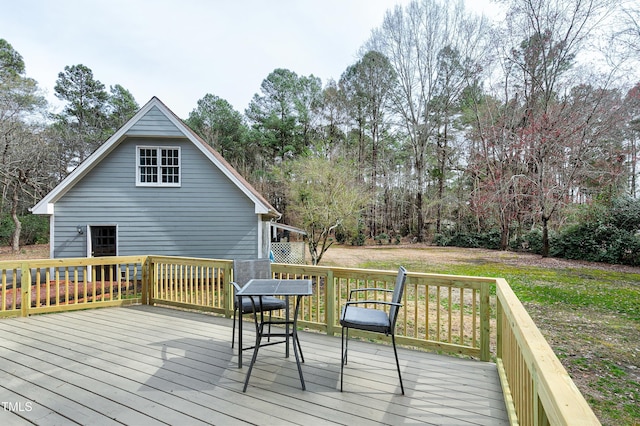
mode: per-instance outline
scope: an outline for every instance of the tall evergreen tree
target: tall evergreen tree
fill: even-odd
[[[234,167],[246,171],[252,169],[255,165],[255,153],[250,148],[248,143],[248,129],[241,114],[235,110],[228,101],[212,94],[206,94],[202,99],[198,100],[197,106],[189,115],[185,122],[210,145],[223,155]]]
[[[107,107],[108,121],[110,130],[114,132],[129,120],[140,108],[134,97],[129,90],[118,84],[110,87],[110,93],[107,102]]]
[[[245,113],[255,129],[259,131],[261,139],[261,144],[272,159],[284,160],[285,158],[298,156],[309,149],[315,110],[321,98],[321,92],[322,88],[320,79],[313,76],[298,76],[295,72],[285,69],[277,69],[268,75],[261,85],[261,94],[255,94]]]

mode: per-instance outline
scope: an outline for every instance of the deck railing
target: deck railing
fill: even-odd
[[[158,256],[149,256],[147,262],[151,279],[149,286],[150,291],[146,303],[151,304],[160,304],[220,313],[228,316],[232,313],[230,301],[230,279],[232,272],[232,261],[225,260]]]
[[[496,361],[510,418],[514,422],[524,425],[600,425],[599,421],[559,360],[505,279],[496,279],[497,313],[497,348]]]
[[[490,361],[490,289],[493,279],[418,273],[410,273],[407,278],[403,304],[397,322],[397,340],[402,344],[446,352],[473,356],[486,361]],[[272,268],[275,275],[285,278],[296,278],[307,277],[312,280],[314,293],[312,297],[303,299],[299,323],[331,334],[340,333],[339,317],[341,308],[346,301],[350,290],[357,288],[375,288],[388,289],[393,288],[397,272],[393,271],[282,264],[274,264]],[[369,292],[363,297],[369,300],[391,296],[385,292]],[[380,336],[372,333],[352,331],[353,334],[374,338]]]
[[[501,279],[430,274],[409,272],[396,336],[399,343],[444,352],[471,356],[487,361],[493,356],[496,361],[512,423],[528,425],[565,424],[599,424],[598,420],[506,281]],[[26,316],[39,313],[140,303],[164,305],[203,310],[231,316],[232,312],[231,288],[232,264],[230,260],[201,259],[158,256],[130,256],[124,257],[84,258],[0,262],[0,316]],[[339,312],[352,288],[390,288],[394,285],[396,272],[362,269],[282,264],[272,264],[274,277],[285,279],[310,278],[313,284],[313,296],[303,298],[298,325],[334,334],[340,332]],[[383,297],[384,291],[376,295],[371,292],[366,298]],[[363,337],[379,337],[362,333]],[[490,296],[495,287],[496,297]]]
[[[146,256],[111,257],[18,261],[0,262],[0,317],[17,315],[26,316],[33,314],[105,306],[116,306],[141,302],[143,294],[148,292],[144,285],[149,281],[144,275]]]

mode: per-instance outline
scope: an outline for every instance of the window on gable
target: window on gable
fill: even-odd
[[[180,186],[180,147],[159,147],[139,146],[137,149],[137,186]]]

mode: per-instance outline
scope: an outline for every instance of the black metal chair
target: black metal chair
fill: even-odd
[[[350,328],[389,335],[391,335],[396,364],[402,392],[404,396],[404,390],[395,342],[395,326],[400,307],[402,306],[401,301],[406,279],[407,272],[404,267],[400,267],[396,279],[395,286],[393,290],[374,288],[364,288],[351,290],[348,300],[341,312],[340,323],[342,326],[342,352],[340,386],[342,392],[343,386],[343,373],[344,367],[347,363],[348,339],[348,333]],[[393,294],[391,302],[372,300],[357,300],[357,292],[376,291],[393,292]],[[358,304],[366,304],[379,306],[384,305],[389,306],[389,313],[381,309],[361,307],[357,307]],[[356,300],[352,300],[353,294],[356,294]]]
[[[263,312],[269,312],[271,319],[271,313],[276,310],[284,310],[286,306],[285,300],[270,296],[262,296],[259,303],[253,303],[249,297],[240,298],[236,296],[236,292],[240,290],[249,280],[261,278],[272,279],[271,264],[270,259],[256,259],[252,260],[234,260],[233,267],[233,273],[234,281],[231,283],[234,290],[234,304],[233,325],[232,348],[234,347],[235,341],[236,315],[241,308],[241,310],[238,316],[238,338],[239,342],[238,361],[238,367],[242,368],[242,351],[252,349],[254,346],[244,348],[242,342],[242,315],[247,314],[254,313],[254,304],[256,313],[260,313],[261,321],[263,323]],[[256,332],[258,332],[259,323],[256,320]]]

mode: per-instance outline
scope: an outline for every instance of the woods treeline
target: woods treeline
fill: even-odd
[[[502,249],[525,249],[541,254],[640,265],[640,217],[638,155],[640,124],[640,79],[637,70],[640,48],[640,11],[636,3],[619,0],[516,0],[496,2],[503,15],[490,19],[467,10],[461,1],[422,0],[388,10],[381,24],[364,41],[357,60],[347,66],[339,79],[326,81],[279,67],[266,76],[244,112],[237,111],[227,100],[205,93],[184,121],[246,177],[283,215],[282,221],[306,229],[314,264],[334,240],[359,245],[368,240],[384,243],[415,242]],[[17,248],[21,216],[103,142],[140,107],[130,92],[118,84],[106,88],[85,65],[69,66],[59,73],[54,94],[66,105],[60,114],[51,114],[37,84],[26,75],[23,57],[6,40],[0,40],[0,136],[2,140],[2,215],[1,238],[11,238]]]

